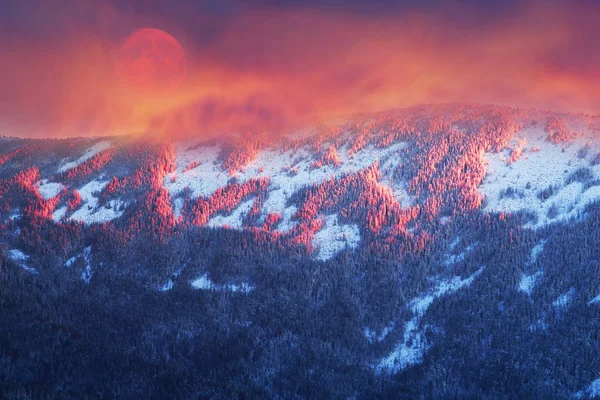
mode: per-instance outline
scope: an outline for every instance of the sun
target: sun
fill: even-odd
[[[184,80],[187,72],[187,59],[183,47],[173,36],[159,29],[151,28],[144,28],[136,31],[127,37],[117,53],[116,71],[120,79],[138,91],[147,92],[152,92],[170,90],[178,88]]]

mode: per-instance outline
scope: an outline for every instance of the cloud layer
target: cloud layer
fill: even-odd
[[[89,0],[56,2],[41,0],[0,5],[0,33],[4,38],[0,43],[0,128],[2,134],[29,136],[71,136],[150,132],[154,134],[208,134],[225,131],[278,131],[297,124],[351,113],[439,102],[479,102],[590,113],[600,113],[600,50],[594,42],[600,31],[593,17],[599,8],[592,3],[578,2],[501,3],[491,2],[365,2],[355,0],[341,8],[336,1],[295,3],[262,1],[251,3],[238,1],[200,2],[103,2]],[[188,75],[179,89],[152,94],[138,93],[115,75],[115,54],[128,34],[145,26],[166,30],[180,41],[188,58]]]

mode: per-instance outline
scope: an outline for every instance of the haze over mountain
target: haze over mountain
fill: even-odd
[[[64,0],[60,2],[5,0],[0,6],[0,134],[31,137],[61,137],[111,135],[145,131],[155,135],[269,131],[278,133],[321,119],[430,103],[474,102],[597,114],[600,109],[597,40],[600,30],[596,17],[600,11],[600,4],[588,0],[560,1],[428,0],[273,1],[257,0],[140,1],[126,0]],[[181,55],[164,46],[152,53],[135,52],[123,58],[128,41],[139,31],[150,28],[163,31],[181,45],[187,60],[187,67],[173,68]],[[157,88],[166,81],[181,81],[181,85]],[[139,82],[145,82],[157,90],[139,90]],[[124,58],[133,64],[123,68]]]
[[[44,140],[0,138],[0,306],[6,312],[0,334],[0,385],[5,395],[54,393],[63,398],[79,398],[92,390],[101,397],[228,397],[242,393],[252,397],[398,397],[402,398],[479,397],[543,398],[599,395],[600,257],[600,117],[486,105],[451,104],[422,106],[354,116],[271,135],[226,135],[220,138],[124,136]]]

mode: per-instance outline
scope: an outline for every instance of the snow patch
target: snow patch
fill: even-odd
[[[85,264],[85,270],[82,272],[81,277],[83,281],[87,284],[89,284],[91,280],[93,273],[91,266],[91,246],[89,246],[85,248],[83,252],[83,256]]]
[[[564,309],[568,307],[571,303],[572,301],[572,297],[574,293],[574,289],[572,287],[568,292],[560,295],[552,304],[555,308],[560,309]]]
[[[173,288],[175,279],[179,276],[185,267],[186,266],[184,266],[172,274],[167,283],[161,287],[160,291],[168,291],[172,289]]]
[[[354,224],[339,224],[337,215],[333,214],[325,217],[325,225],[321,230],[314,234],[312,245],[316,250],[316,258],[323,261],[331,258],[348,246],[350,248],[356,248],[360,241],[360,234],[358,226]]]
[[[474,245],[469,245],[461,252],[457,254],[446,254],[446,257],[444,261],[445,266],[449,266],[461,262],[463,262],[467,254],[474,250]],[[450,251],[454,251],[460,240],[458,237],[449,247]]]
[[[207,274],[205,274],[191,282],[191,286],[196,289],[202,290],[225,291],[236,292],[240,292],[246,294],[250,293],[254,288],[254,287],[245,282],[240,284],[234,284],[218,285],[213,282],[210,279]]]
[[[594,380],[587,388],[581,391],[576,393],[574,397],[577,398],[593,398],[600,397],[600,378]]]
[[[30,256],[17,249],[13,249],[8,251],[8,257],[13,261],[20,266],[26,271],[33,274],[38,274],[37,270],[27,265],[27,261],[29,260]]]
[[[600,198],[600,186],[585,187],[585,183],[577,180],[567,182],[568,178],[577,171],[583,168],[588,168],[594,177],[600,175],[600,165],[592,166],[588,156],[581,157],[578,151],[586,145],[592,149],[589,153],[596,154],[600,149],[598,142],[591,131],[580,136],[570,143],[554,143],[547,140],[548,135],[541,127],[531,127],[524,130],[510,142],[508,148],[500,152],[485,154],[487,166],[487,175],[478,190],[487,200],[484,212],[513,212],[527,211],[537,215],[537,222],[530,222],[525,226],[536,229],[560,221],[564,221],[576,216],[590,203]],[[516,160],[510,160],[511,150],[522,140],[526,140],[522,155]],[[554,193],[545,197],[539,195],[542,191],[546,190],[551,186],[555,187]]]
[[[538,259],[540,254],[543,252],[546,242],[546,240],[541,240],[537,245],[532,248],[530,258],[531,263],[535,263]]]
[[[297,224],[291,217],[297,209],[288,203],[292,195],[302,188],[350,173],[355,173],[371,165],[381,159],[385,159],[385,170],[388,174],[383,174],[382,184],[387,185],[403,206],[412,202],[406,191],[406,183],[392,177],[393,169],[401,162],[400,150],[407,145],[403,143],[396,143],[386,148],[377,148],[371,145],[349,156],[346,145],[337,150],[341,161],[338,166],[326,165],[314,169],[313,163],[317,157],[307,146],[300,148],[283,151],[277,148],[264,149],[241,171],[236,171],[236,178],[240,183],[257,178],[268,178],[270,182],[268,193],[262,204],[261,215],[262,221],[270,213],[278,213],[283,216],[276,229],[281,232],[287,232]],[[230,178],[227,171],[222,170],[218,157],[221,150],[219,146],[195,146],[190,142],[181,142],[176,145],[176,171],[165,176],[164,185],[174,197],[185,188],[189,188],[193,197],[211,195],[218,189],[227,185]],[[228,219],[227,225],[241,227],[241,223]],[[222,220],[215,219],[214,225],[224,224]]]
[[[448,281],[441,282],[433,291],[421,297],[414,299],[410,304],[414,317],[404,325],[404,338],[387,357],[381,360],[375,368],[378,373],[385,372],[392,374],[396,373],[412,365],[422,362],[425,352],[429,349],[430,345],[426,342],[423,330],[419,328],[420,323],[423,316],[434,300],[442,296],[453,293],[464,287],[469,286],[482,271],[484,267],[482,267],[467,278],[463,279],[456,277]]]
[[[285,208],[281,214],[282,218],[277,227],[278,231],[283,233],[288,232],[294,228],[298,223],[297,221],[292,221],[292,217],[297,211],[297,206],[290,206]]]
[[[226,186],[229,180],[229,176],[227,172],[222,170],[218,157],[221,150],[219,146],[204,146],[197,147],[193,142],[180,142],[176,144],[176,158],[175,162],[177,166],[175,171],[166,175],[163,182],[172,197],[186,188],[190,189],[192,197],[199,197],[200,195],[208,197],[221,187]],[[199,164],[191,169],[187,168],[194,164]]]
[[[387,336],[394,328],[394,324],[392,322],[392,324],[383,328],[379,334],[374,330],[372,330],[368,327],[364,328],[363,333],[369,344],[373,344],[375,342],[382,342]]]
[[[71,215],[69,219],[83,222],[87,224],[102,223],[108,222],[121,216],[123,212],[119,209],[124,208],[125,203],[119,200],[112,200],[103,206],[98,206],[98,197],[96,197],[110,181],[101,181],[93,180],[82,187],[78,189],[82,202],[82,206]],[[54,212],[53,220],[60,220],[64,215],[62,208]]]
[[[8,218],[11,222],[12,221],[21,217],[22,215],[20,209],[16,209],[12,211]]]
[[[36,183],[36,187],[39,193],[44,199],[48,200],[53,198],[57,196],[61,192],[64,187],[61,183],[49,182],[46,178]]]
[[[244,217],[247,213],[252,207],[254,203],[255,199],[250,199],[239,204],[237,208],[233,210],[231,214],[226,216],[218,215],[210,219],[207,226],[214,227],[220,227],[227,226],[231,228],[238,229],[242,229],[242,222]]]
[[[8,254],[11,259],[12,260],[16,262],[27,261],[29,258],[29,256],[25,254],[21,251],[17,249],[13,249],[8,252]]]
[[[69,268],[75,263],[78,258],[78,256],[74,256],[66,261],[64,265],[65,265],[65,267]]]
[[[58,222],[64,218],[66,214],[67,210],[67,206],[63,206],[58,209],[55,210],[53,214],[52,219],[56,222]]]
[[[84,154],[81,157],[74,161],[63,163],[59,168],[57,172],[62,173],[75,167],[91,158],[97,154],[107,149],[111,146],[111,141],[101,141],[86,150]]]
[[[172,202],[173,206],[173,213],[175,218],[178,219],[181,215],[181,213],[185,204],[185,202],[183,198],[177,198]]]
[[[537,281],[543,274],[541,271],[539,271],[533,274],[527,274],[523,273],[520,280],[519,285],[519,290],[530,296],[534,288]]]

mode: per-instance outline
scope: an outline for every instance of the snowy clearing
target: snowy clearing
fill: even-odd
[[[530,256],[530,261],[532,264],[537,262],[539,255],[543,252],[545,245],[547,241],[545,240],[541,240],[537,245],[532,248]]]
[[[453,293],[464,287],[469,286],[482,271],[484,267],[482,267],[466,279],[462,279],[459,277],[455,277],[451,280],[442,282],[432,291],[428,294],[413,300],[410,305],[414,315],[412,319],[405,323],[403,341],[396,346],[392,353],[382,360],[375,366],[375,370],[379,373],[386,372],[392,374],[396,373],[412,365],[422,362],[424,354],[431,346],[425,341],[424,332],[419,326],[423,316],[434,300],[442,296]]]
[[[36,182],[36,187],[40,195],[46,200],[51,199],[57,196],[61,192],[64,187],[61,183],[50,182],[46,179]]]
[[[474,250],[475,246],[472,244],[468,246],[462,251],[458,253],[455,252],[457,246],[462,238],[458,237],[454,242],[450,244],[449,249],[445,256],[444,263],[447,267],[457,263],[463,262],[467,254]]]
[[[372,344],[376,342],[382,342],[387,336],[394,328],[394,323],[392,323],[392,324],[383,328],[379,334],[378,335],[376,331],[370,329],[369,327],[364,328],[363,333],[369,344]]]
[[[600,149],[597,139],[591,133],[583,134],[569,143],[554,143],[548,140],[548,135],[542,127],[529,127],[517,133],[506,149],[498,153],[486,153],[487,174],[479,189],[480,194],[486,197],[487,203],[483,211],[490,212],[510,212],[529,211],[537,216],[537,222],[529,222],[526,227],[539,228],[558,221],[564,221],[576,216],[592,201],[600,199],[600,185],[586,186],[586,183],[600,176],[600,165],[592,165],[592,159]],[[522,153],[518,159],[510,160],[511,151],[521,147]],[[581,151],[584,147],[591,149],[585,155]]]
[[[207,274],[202,275],[202,276],[191,282],[191,286],[196,289],[203,290],[221,291],[240,292],[246,294],[250,293],[255,288],[247,283],[235,284],[218,285],[213,282],[210,279]]]
[[[250,199],[239,204],[237,208],[233,210],[231,214],[226,216],[218,215],[210,219],[207,225],[210,227],[223,227],[225,226],[236,229],[241,229],[242,227],[243,218],[252,207],[254,203],[255,199]]]
[[[172,289],[174,285],[175,280],[181,273],[186,266],[184,266],[172,274],[167,283],[160,288],[160,291],[166,292]]]
[[[33,274],[38,274],[38,271],[34,268],[28,266],[26,262],[29,260],[30,256],[17,249],[13,249],[8,251],[8,257],[13,261],[20,266],[26,271]]]
[[[268,178],[270,182],[268,193],[262,204],[261,221],[270,213],[279,213],[283,217],[276,230],[286,233],[298,223],[290,219],[297,210],[296,206],[288,205],[288,201],[294,193],[309,185],[322,183],[330,179],[350,173],[354,173],[368,167],[378,160],[386,160],[380,168],[382,172],[381,184],[389,188],[402,206],[408,206],[414,201],[406,192],[406,183],[393,180],[392,173],[402,160],[399,154],[406,143],[396,143],[382,150],[370,145],[349,157],[346,145],[337,150],[341,161],[338,166],[326,165],[317,168],[313,165],[318,156],[306,147],[285,151],[275,148],[265,149],[259,152],[254,159],[240,171],[236,171],[235,177],[239,183],[258,178]],[[222,187],[226,186],[230,179],[228,171],[223,170],[218,159],[221,150],[219,146],[208,146],[196,145],[192,142],[178,142],[176,146],[176,171],[166,176],[163,183],[175,199],[179,193],[187,187],[191,191],[192,197],[209,196]],[[219,226],[228,225],[237,229],[242,229],[242,219],[248,205],[244,203],[239,205],[231,216],[216,216],[209,222],[210,226]],[[183,200],[176,199],[173,204],[176,217],[180,214]]]
[[[522,273],[518,288],[520,291],[530,296],[539,278],[543,277],[543,272],[539,271],[533,274],[528,274]]]
[[[568,292],[560,295],[552,304],[555,308],[560,309],[564,309],[568,307],[571,303],[575,291],[572,287]]]
[[[101,141],[86,150],[84,154],[81,157],[74,161],[66,162],[61,165],[58,170],[59,173],[62,173],[79,165],[91,158],[97,154],[107,149],[111,146],[111,141]]]
[[[325,216],[325,225],[321,230],[314,234],[312,245],[316,250],[316,258],[323,261],[330,259],[338,253],[346,248],[356,248],[360,242],[360,234],[359,227],[354,224],[340,224],[337,215],[334,214]]]
[[[577,398],[593,398],[600,397],[600,378],[594,380],[587,388],[581,391],[576,393],[574,397]]]
[[[194,142],[180,142],[176,144],[176,158],[175,162],[177,166],[176,170],[172,173],[166,175],[163,183],[173,197],[186,188],[191,189],[192,197],[209,196],[214,193],[217,189],[226,185],[229,180],[229,176],[227,172],[222,170],[218,158],[221,150],[219,146],[202,147],[194,148]],[[198,163],[198,165],[191,169],[187,169],[193,163]]]
[[[98,197],[96,197],[110,181],[99,181],[93,180],[82,187],[78,189],[82,202],[81,207],[70,216],[70,219],[83,222],[87,224],[102,223],[108,222],[121,216],[123,212],[120,208],[124,208],[125,204],[119,200],[111,200],[105,206],[98,207]],[[65,214],[66,211],[61,208],[54,213],[53,219],[58,222]]]
[[[589,305],[596,304],[600,304],[600,294],[594,298],[588,303]]]

